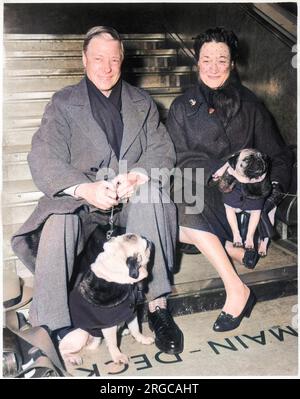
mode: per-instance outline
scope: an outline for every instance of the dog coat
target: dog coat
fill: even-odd
[[[89,290],[95,290],[95,285],[104,284],[105,286],[112,285],[118,290],[119,285],[121,297],[116,297],[116,301],[114,303],[104,304],[97,303],[87,299],[80,288],[80,284],[74,287],[70,294],[69,303],[70,312],[72,323],[72,327],[76,328],[80,328],[88,332],[93,336],[97,337],[102,336],[101,328],[108,328],[126,322],[132,321],[136,315],[136,305],[138,297],[138,289],[136,284],[125,284],[109,283],[102,279],[97,277],[92,271],[89,275],[90,280],[89,285]]]
[[[243,184],[237,182],[233,190],[232,191],[227,193],[223,193],[223,199],[224,203],[231,207],[236,209],[240,209],[244,211],[258,210],[262,210],[265,201],[265,197],[253,199],[251,198],[247,198],[247,197],[243,190]]]

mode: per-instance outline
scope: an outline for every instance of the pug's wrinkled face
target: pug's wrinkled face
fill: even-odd
[[[258,178],[267,172],[268,164],[266,155],[254,149],[243,149],[240,153],[236,161],[235,170],[240,176],[249,178],[250,179]]]
[[[97,258],[95,262],[91,267],[93,271],[98,277],[103,278],[108,281],[123,284],[132,284],[142,280],[148,275],[147,268],[151,251],[151,242],[147,240],[147,239],[136,234],[125,234],[120,236],[114,237],[104,244],[104,251]]]

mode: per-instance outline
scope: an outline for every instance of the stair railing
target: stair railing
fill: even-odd
[[[180,35],[179,33],[175,32],[175,30],[170,28],[168,24],[164,23],[162,27],[163,32],[165,33],[167,39],[167,35],[168,36],[178,45],[180,51],[182,51],[185,55],[190,60],[193,65],[196,65],[197,61],[196,61],[194,53],[193,53]]]

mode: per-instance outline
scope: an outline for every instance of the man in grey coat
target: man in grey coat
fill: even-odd
[[[47,106],[39,129],[33,137],[31,150],[28,159],[34,182],[44,195],[33,213],[12,239],[12,246],[16,254],[35,275],[34,296],[30,311],[30,321],[33,326],[45,326],[55,333],[71,325],[68,304],[68,288],[75,262],[95,228],[100,225],[107,225],[113,207],[115,223],[126,228],[126,232],[141,234],[153,243],[154,250],[152,275],[149,281],[147,296],[149,307],[148,317],[150,326],[156,337],[156,344],[161,351],[172,354],[179,353],[183,350],[183,335],[167,309],[166,298],[171,289],[168,277],[173,266],[177,227],[175,207],[164,188],[151,174],[153,168],[174,168],[175,154],[173,145],[165,128],[160,122],[157,108],[147,92],[130,85],[121,79],[121,67],[124,56],[123,44],[118,33],[110,27],[94,27],[87,33],[83,47],[83,59],[86,75],[79,84],[67,87],[57,92]]]

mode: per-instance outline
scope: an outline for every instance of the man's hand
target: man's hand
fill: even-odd
[[[116,187],[116,185],[112,182],[101,180],[103,181],[98,181],[91,183],[84,183],[79,185],[76,190],[76,196],[84,199],[90,204],[101,210],[107,210],[115,206],[119,203],[117,199],[118,197]]]
[[[126,199],[128,199],[134,194],[136,187],[145,183],[149,180],[148,176],[145,175],[140,173],[130,172],[126,174],[121,174],[115,177],[112,181],[112,182],[117,188],[117,195],[119,200]]]

